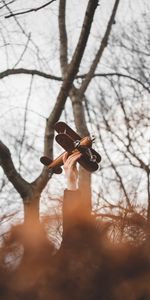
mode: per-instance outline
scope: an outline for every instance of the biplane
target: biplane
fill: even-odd
[[[57,122],[54,127],[54,128],[58,134],[57,134],[55,138],[58,144],[65,150],[63,153],[53,160],[46,156],[42,156],[40,159],[41,163],[45,165],[51,173],[55,173],[58,174],[62,173],[63,157],[64,153],[67,152],[68,156],[75,152],[79,152],[82,154],[81,156],[77,161],[80,165],[86,169],[87,171],[92,172],[96,171],[99,167],[99,164],[101,160],[101,158],[100,154],[95,151],[92,147],[92,144],[94,140],[94,138],[90,138],[89,136],[82,138],[72,129],[64,122]]]

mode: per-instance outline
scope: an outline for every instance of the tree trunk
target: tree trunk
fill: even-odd
[[[90,135],[86,124],[85,113],[84,107],[83,104],[83,97],[81,97],[79,90],[78,90],[74,87],[73,87],[70,92],[70,96],[72,103],[74,117],[76,128],[78,133],[81,137],[88,136]],[[79,188],[81,192],[83,201],[84,203],[84,208],[88,211],[86,212],[91,212],[92,207],[91,200],[91,173],[85,170],[85,169],[80,166],[79,171]]]
[[[40,200],[40,194],[36,194],[38,195],[33,195],[28,201],[24,201],[24,223],[32,226],[33,224],[38,223],[39,223],[39,208],[40,204],[39,206]]]

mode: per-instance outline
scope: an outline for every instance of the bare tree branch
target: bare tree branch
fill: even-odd
[[[68,45],[67,44],[67,36],[65,20],[65,16],[66,0],[61,0],[59,6],[59,27],[60,45],[60,60],[61,70],[64,77],[66,69],[68,63],[67,52]]]
[[[21,54],[19,58],[13,67],[13,69],[16,68],[16,67],[20,62],[22,59],[28,48],[28,45],[30,41],[31,36],[30,32],[27,39],[27,41]]]
[[[55,76],[48,74],[44,72],[33,69],[29,69],[20,68],[16,69],[8,69],[0,73],[0,79],[4,79],[2,78],[12,75],[22,74],[37,75],[41,77],[49,79],[58,81],[62,81],[62,78],[60,77]]]
[[[31,196],[32,192],[32,189],[30,184],[25,180],[21,177],[21,176],[16,170],[13,163],[9,149],[0,141],[0,164],[3,169],[5,174],[23,199],[29,198],[28,197],[30,193]]]
[[[149,226],[145,218],[140,214],[136,213],[132,213],[130,216],[121,214],[122,215],[117,215],[109,213],[99,213],[95,215],[97,216],[95,217],[109,218],[116,221],[122,221],[122,220],[124,221],[124,225],[131,226],[129,225],[133,225],[141,227],[145,232],[149,232]]]
[[[47,79],[58,81],[63,81],[63,78],[61,77],[50,74],[34,69],[17,68],[15,69],[8,69],[2,72],[0,72],[0,79],[2,79],[8,76],[22,74],[32,75],[36,75]],[[121,73],[115,72],[111,72],[109,73],[97,73],[93,74],[93,78],[96,77],[112,77],[114,76],[127,78],[136,82],[144,88],[149,94],[150,92],[150,88],[143,83],[142,82],[142,81],[133,76]],[[83,74],[75,76],[75,79],[83,79],[85,78],[87,74]]]
[[[46,7],[52,3],[53,2],[57,0],[52,0],[48,2],[43,5],[40,6],[36,8],[34,8],[24,11],[13,13],[10,14],[4,17],[7,18],[14,17],[14,16],[26,14],[32,12],[36,12]],[[9,4],[12,2],[8,3]]]
[[[123,181],[123,180],[118,170],[117,171],[117,167],[114,164],[107,151],[101,136],[100,134],[100,138],[103,148],[108,159],[118,179],[119,179],[120,185],[124,193],[127,204],[130,210],[133,211],[132,204],[131,206],[130,200],[125,187]],[[104,115],[103,117],[105,122],[107,122],[105,118],[104,119]]]
[[[8,219],[13,219],[11,218],[17,215],[18,212],[19,214],[19,211],[15,211],[15,212],[8,214],[4,214],[4,215],[0,217],[0,223],[8,222]]]
[[[22,150],[25,137],[26,133],[27,116],[28,112],[28,106],[31,94],[33,79],[33,77],[31,77],[31,79],[28,93],[26,101],[25,109],[24,118],[23,130],[22,137],[20,143],[20,149],[18,157],[19,161],[19,172],[21,171],[22,155]]]
[[[7,3],[7,5],[11,4],[15,2],[15,0],[11,0],[11,1]],[[6,4],[2,4],[4,5],[0,6],[0,10],[1,9],[6,6]]]
[[[137,78],[130,75],[125,74],[116,72],[113,72],[109,73],[97,73],[93,74],[93,77],[112,77],[114,76],[127,78],[136,82],[139,84],[146,90],[150,93],[150,89],[148,85],[147,87],[144,83],[143,84],[141,80],[137,79]],[[83,78],[87,75],[82,75],[78,78]]]
[[[18,20],[16,16],[14,15],[13,14],[10,8],[6,2],[7,1],[3,0],[2,1],[4,5],[7,9],[14,19],[14,20],[19,28],[23,34],[24,35],[28,38],[28,37],[30,33],[27,33],[24,29],[20,22]],[[30,41],[35,48],[37,52],[37,56],[39,59],[40,61],[39,51],[40,53],[39,48],[35,42],[30,38]]]
[[[112,27],[112,26],[114,22],[115,17],[119,3],[120,0],[116,0],[113,8],[112,13],[110,17],[110,19],[108,23],[107,28],[105,32],[104,36],[100,44],[100,46],[96,55],[93,61],[89,71],[86,75],[85,79],[84,79],[80,88],[80,93],[83,95],[85,92],[93,76],[99,61],[100,61],[101,58],[105,48],[106,48],[111,31]]]
[[[148,201],[147,215],[147,219],[150,224],[150,169],[148,173],[147,171],[147,187]]]

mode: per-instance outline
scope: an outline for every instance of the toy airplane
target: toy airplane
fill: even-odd
[[[41,157],[40,159],[41,163],[45,165],[49,169],[51,173],[55,173],[58,174],[62,173],[63,158],[64,153],[67,152],[68,156],[75,152],[79,152],[83,155],[76,161],[83,167],[88,171],[93,172],[97,170],[99,166],[100,160],[101,162],[101,157],[92,147],[92,143],[94,139],[91,139],[89,136],[82,138],[64,122],[57,122],[54,127],[57,132],[56,141],[66,150],[63,153],[53,160],[46,156]]]

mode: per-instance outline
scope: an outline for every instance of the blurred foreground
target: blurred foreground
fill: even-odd
[[[0,263],[0,299],[25,300],[44,300],[51,299],[55,300],[78,299],[94,300],[98,299],[113,300],[146,300],[150,299],[150,253],[149,251],[150,243],[148,238],[138,245],[133,243],[125,242],[115,244],[109,237],[107,225],[101,222],[97,227],[97,222],[93,219],[80,219],[80,222],[74,226],[71,226],[63,240],[59,250],[48,240],[43,226],[38,224],[34,226],[24,225],[18,225],[12,228],[9,235],[5,240],[1,248]]]

